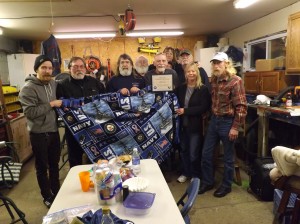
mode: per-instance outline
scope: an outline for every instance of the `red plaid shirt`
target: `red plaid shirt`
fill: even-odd
[[[235,75],[230,77],[223,75],[219,77],[213,77],[211,82],[212,86],[212,111],[214,115],[219,116],[230,116],[234,117],[232,128],[238,130],[240,126],[244,123],[247,112],[247,103],[245,95],[245,91],[243,83],[241,78]]]

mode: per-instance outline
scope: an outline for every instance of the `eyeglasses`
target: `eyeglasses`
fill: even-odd
[[[72,65],[71,67],[76,70],[80,69],[81,70],[82,70],[87,68],[83,65],[78,66],[80,65]]]

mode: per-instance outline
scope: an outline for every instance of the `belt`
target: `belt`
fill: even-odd
[[[229,115],[217,115],[213,114],[212,116],[216,117],[217,118],[232,118],[235,116]]]
[[[43,136],[41,135],[46,136],[53,135],[59,133],[57,132],[48,132],[38,133],[30,132],[30,135],[38,135]]]

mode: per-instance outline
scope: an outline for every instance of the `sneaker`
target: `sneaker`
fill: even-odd
[[[180,183],[183,183],[187,181],[188,178],[186,176],[182,175],[176,180]]]
[[[43,203],[47,206],[45,207],[50,208],[53,202],[53,198],[51,197],[48,198],[43,200]]]

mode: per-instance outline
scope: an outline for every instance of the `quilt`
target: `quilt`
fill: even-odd
[[[141,159],[151,158],[155,159],[159,164],[169,156],[173,148],[172,145],[178,143],[178,118],[175,111],[178,107],[177,96],[173,93],[165,92],[153,93],[144,89],[134,96],[124,96],[117,92],[97,95],[92,97],[76,99],[63,99],[63,106],[57,109],[59,116],[63,119],[64,123],[73,134],[76,140],[81,146],[91,161],[95,162],[99,159],[110,159],[123,154],[132,154],[133,147],[138,147]]]

